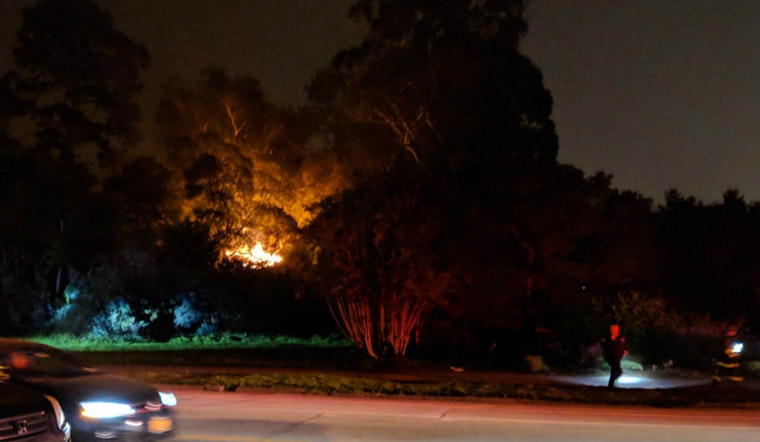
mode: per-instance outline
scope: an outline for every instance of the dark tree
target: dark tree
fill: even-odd
[[[134,97],[140,90],[139,73],[147,64],[147,51],[114,29],[111,17],[92,2],[83,0],[43,0],[23,10],[23,24],[17,35],[13,68],[0,79],[0,95],[5,105],[0,112],[0,140],[4,171],[1,184],[7,191],[0,196],[3,218],[0,236],[0,251],[4,263],[2,296],[7,299],[9,326],[39,327],[45,324],[54,310],[66,301],[66,288],[75,275],[93,275],[101,267],[103,257],[116,249],[117,218],[99,192],[98,183],[119,165],[117,154],[132,146],[138,138],[136,127],[138,112]]]
[[[674,190],[666,194],[666,205],[662,208],[664,245],[667,253],[663,271],[665,292],[683,309],[704,313],[710,313],[718,319],[743,318],[751,317],[760,305],[756,297],[758,256],[757,245],[758,232],[756,211],[746,204],[737,190],[731,189],[724,193],[723,202],[706,206],[692,198],[685,197]]]
[[[140,71],[147,67],[148,57],[146,49],[114,29],[111,16],[89,0],[43,0],[23,11],[23,24],[17,35],[17,46],[14,51],[14,67],[4,79],[19,103],[13,115],[23,129],[21,136],[32,134],[33,140],[21,138],[23,144],[29,144],[59,160],[64,166],[76,163],[87,163],[96,168],[106,168],[118,165],[118,154],[135,144],[139,137],[136,125],[139,114],[134,97],[141,90]]]
[[[331,69],[316,74],[308,90],[316,108],[324,113],[335,149],[360,186],[358,196],[370,199],[359,205],[353,192],[331,212],[334,221],[318,225],[336,241],[324,241],[322,250],[332,258],[332,272],[345,280],[335,287],[363,287],[363,292],[402,295],[397,302],[411,305],[421,298],[412,290],[386,290],[388,280],[407,288],[429,286],[431,278],[457,282],[458,290],[441,289],[432,299],[426,298],[425,312],[434,308],[445,316],[479,322],[518,323],[535,289],[539,261],[547,260],[540,236],[557,231],[556,226],[528,226],[529,192],[522,200],[520,192],[530,187],[550,187],[544,173],[555,176],[557,141],[551,117],[552,98],[543,85],[540,71],[519,52],[519,41],[526,30],[522,1],[428,1],[366,0],[356,2],[349,15],[366,22],[369,28],[362,44],[335,55]],[[374,306],[364,295],[345,300],[345,305],[376,319],[379,311],[389,311],[379,302]],[[544,200],[546,213],[561,203],[559,193]],[[351,253],[343,252],[349,233],[353,232]],[[379,192],[377,183],[391,180],[390,188]],[[380,258],[414,256],[414,261],[384,259]],[[366,238],[382,236],[382,247]],[[415,264],[415,273],[403,266]],[[560,241],[545,240],[559,248]],[[336,232],[334,226],[351,226]],[[423,232],[439,232],[430,238]]]
[[[395,167],[387,173],[376,177],[326,203],[325,209],[310,227],[316,251],[312,282],[320,285],[337,323],[346,336],[373,357],[394,359],[405,355],[409,347],[417,343],[426,320],[434,306],[447,304],[458,282],[460,274],[456,260],[452,260],[446,245],[449,239],[446,205],[441,200],[449,197],[435,180],[419,176],[417,168],[407,165]]]
[[[381,170],[397,159],[407,158],[424,166],[456,170],[509,159],[515,155],[552,162],[556,159],[557,141],[550,117],[552,102],[549,92],[544,88],[540,71],[518,51],[518,43],[526,28],[521,1],[474,2],[463,0],[441,2],[429,1],[366,0],[357,2],[350,15],[368,22],[369,30],[361,45],[340,53],[333,59],[333,71],[318,73],[310,89],[312,98],[328,101],[333,111],[333,120],[341,126],[336,131],[336,144],[354,158],[362,158],[353,151],[365,149],[364,157]],[[374,142],[357,143],[355,133],[373,134]]]

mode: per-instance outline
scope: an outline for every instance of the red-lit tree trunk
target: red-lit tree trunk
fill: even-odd
[[[335,319],[345,335],[361,348],[365,349],[371,357],[378,359],[389,353],[395,356],[404,356],[411,341],[416,337],[423,322],[423,316],[427,309],[426,303],[417,296],[394,291],[390,293],[386,292],[377,293],[376,296],[363,296],[337,295],[330,306]]]

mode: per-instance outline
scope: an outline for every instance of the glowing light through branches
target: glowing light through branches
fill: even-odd
[[[274,266],[282,262],[282,257],[274,253],[265,252],[261,243],[257,243],[252,249],[248,246],[241,247],[236,250],[229,250],[224,253],[228,259],[235,260],[242,262],[244,266],[255,268],[264,268]]]

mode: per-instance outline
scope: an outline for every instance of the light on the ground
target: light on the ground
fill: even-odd
[[[635,384],[640,382],[643,380],[641,377],[628,375],[624,375],[619,378],[618,377],[617,383],[622,384],[630,385],[631,384]]]

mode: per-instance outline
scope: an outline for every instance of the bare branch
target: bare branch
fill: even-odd
[[[240,132],[246,124],[246,122],[242,122],[238,127],[236,116],[232,111],[229,103],[225,102],[224,104],[232,126],[233,128],[234,138],[237,138]]]

